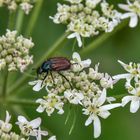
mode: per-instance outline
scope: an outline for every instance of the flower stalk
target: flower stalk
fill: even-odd
[[[8,29],[12,29],[10,30],[14,29],[15,24],[15,20],[16,12],[12,11],[14,12],[10,11],[9,14],[9,20],[8,25]]]
[[[34,8],[33,12],[29,21],[29,23],[25,32],[26,37],[27,36],[30,36],[31,35],[35,25],[38,18],[39,14],[40,13],[43,2],[43,0],[37,0],[37,1]]]
[[[3,84],[3,88],[2,91],[3,99],[5,99],[7,93],[7,89],[8,79],[8,75],[9,73],[7,68],[6,67],[5,72]]]
[[[20,9],[18,9],[18,15],[16,21],[16,27],[15,27],[18,32],[19,35],[22,29],[23,22],[24,18],[24,12]]]

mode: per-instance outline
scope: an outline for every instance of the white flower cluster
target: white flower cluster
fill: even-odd
[[[29,122],[25,117],[21,116],[18,117],[18,122],[15,123],[19,126],[21,133],[19,134],[14,133],[16,132],[12,132],[12,124],[10,122],[11,116],[10,116],[8,111],[6,111],[6,117],[5,121],[1,120],[0,121],[0,139],[3,140],[29,140],[30,135],[31,136],[36,138],[36,140],[41,140],[41,135],[46,136],[48,135],[48,132],[46,131],[42,131],[40,128],[41,123],[41,119],[39,118],[37,118]]]
[[[0,7],[5,6],[7,6],[10,11],[15,11],[16,10],[18,6],[24,11],[24,13],[28,15],[31,10],[33,7],[34,0],[0,0]]]
[[[22,72],[25,70],[28,65],[33,63],[33,56],[29,56],[29,51],[34,45],[34,44],[31,39],[27,39],[22,36],[23,35],[17,36],[17,31],[13,31],[7,30],[6,34],[0,37],[0,70],[5,68],[7,65],[8,71],[14,71],[18,69]]]
[[[121,18],[123,19],[130,18],[130,21],[129,26],[133,28],[134,27],[136,27],[138,23],[138,19],[140,16],[140,1],[139,0],[135,0],[132,2],[131,2],[128,0],[127,0],[127,4],[119,4],[119,7],[124,10],[127,11],[126,13],[122,14]]]
[[[122,67],[128,72],[124,74],[120,74],[113,77],[115,80],[126,79],[125,87],[129,94],[129,95],[126,96],[122,98],[122,106],[124,106],[129,102],[131,101],[130,108],[130,112],[133,113],[137,112],[140,107],[140,66],[139,62],[138,64],[130,62],[129,64],[126,64],[121,61],[118,62],[122,65]]]
[[[55,17],[50,17],[53,21],[54,23],[58,24],[62,23],[67,25],[67,32],[70,32],[70,36],[69,34],[68,38],[76,38],[78,42],[79,47],[83,46],[82,45],[81,37],[91,37],[97,35],[101,32],[103,31],[106,32],[110,32],[120,23],[121,13],[114,9],[113,6],[114,5],[110,5],[104,0],[65,0],[69,2],[68,4],[62,4],[58,3],[57,8],[57,13],[53,16]],[[99,9],[100,7],[100,11]]]
[[[50,73],[44,81],[40,78],[44,78],[44,74],[41,75],[39,80],[31,82],[28,83],[33,86],[33,90],[35,91],[39,91],[44,87],[45,87],[47,91],[47,95],[42,98],[38,99],[36,102],[40,104],[36,111],[41,112],[39,113],[46,111],[49,116],[53,113],[55,109],[58,110],[58,113],[61,114],[64,112],[63,108],[64,104],[68,102],[71,104],[78,105],[82,106],[83,114],[88,115],[88,118],[85,124],[86,126],[93,122],[94,122],[94,137],[99,137],[101,133],[101,126],[100,122],[99,117],[106,119],[110,114],[109,110],[121,106],[121,104],[117,103],[112,104],[111,102],[115,100],[113,97],[108,97],[107,94],[107,89],[110,88],[112,89],[116,81],[113,80],[111,76],[110,76],[106,73],[102,73],[98,72],[98,68],[99,64],[96,65],[95,68],[90,68],[91,60],[89,59],[82,61],[79,54],[75,52],[74,52],[72,57],[74,58],[71,61],[71,66],[70,70],[64,71],[61,72],[62,75],[56,72],[52,72],[52,77]]]

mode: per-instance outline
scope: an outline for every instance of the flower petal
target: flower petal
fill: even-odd
[[[131,74],[125,73],[127,74],[121,74],[113,76],[112,78],[116,80],[125,79],[131,79]]]
[[[34,81],[31,81],[27,83],[30,85],[34,85],[38,83],[38,80]]]
[[[90,66],[91,64],[91,59],[87,59],[87,60],[82,61],[82,64],[84,68],[86,68]]]
[[[135,14],[136,16],[136,14],[129,12],[121,15],[121,19],[125,19],[130,17],[130,18],[134,16]]]
[[[81,47],[82,45],[81,37],[80,37],[79,33],[75,33],[77,32],[71,34],[67,37],[68,39],[75,38],[76,38],[78,42],[78,46]]]
[[[24,123],[28,122],[26,118],[23,116],[18,116],[18,121],[22,123]]]
[[[57,113],[61,115],[62,114],[64,113],[64,110],[62,109],[60,109]]]
[[[43,130],[40,131],[41,135],[46,136],[48,135],[48,132],[46,131],[41,131]]]
[[[137,26],[138,22],[138,17],[135,13],[133,16],[131,16],[129,24],[129,26],[133,28]]]
[[[44,107],[40,105],[36,110],[36,111],[40,113],[44,112],[45,108]]]
[[[41,117],[40,119],[39,117],[35,119],[28,123],[34,128],[38,128],[40,126],[41,122]]]
[[[46,131],[42,131],[40,127],[39,128],[37,131],[37,133],[38,133],[36,137],[38,139],[36,140],[41,140],[41,135],[46,136],[48,135],[48,132]]]
[[[10,116],[8,111],[6,111],[6,117],[5,122],[8,123],[9,123],[9,122],[11,118],[11,116]]]
[[[73,33],[68,36],[67,37],[68,39],[75,38],[76,37],[76,33]]]
[[[74,52],[72,56],[73,60],[77,62],[81,62],[81,58],[79,54],[80,53]]]
[[[56,140],[56,136],[52,136],[47,140]]]
[[[132,113],[136,113],[138,110],[140,106],[140,101],[137,97],[135,100],[134,98],[131,102],[130,107],[130,112]]]
[[[101,124],[99,119],[97,115],[95,115],[94,118],[94,123],[93,121],[94,129],[94,138],[98,138],[100,136],[101,132]]]
[[[112,97],[107,97],[107,102],[111,104],[111,102],[116,101],[116,98]]]
[[[38,80],[38,82],[33,88],[34,91],[39,91],[43,88],[41,79],[39,82]]]
[[[103,90],[100,97],[99,96],[97,103],[98,101],[98,106],[101,106],[106,100],[106,89],[103,89]]]
[[[132,100],[133,96],[126,96],[122,98],[122,106],[124,107],[128,102]]]
[[[122,10],[130,11],[130,9],[128,5],[124,4],[118,4],[119,8],[124,9]]]
[[[122,104],[120,103],[113,103],[115,104],[111,104],[105,105],[100,107],[100,111],[105,111],[109,110],[122,106]]]
[[[92,123],[93,119],[93,116],[88,116],[90,117],[86,120],[85,125],[86,126],[87,126]]]
[[[103,111],[98,114],[100,117],[101,117],[105,119],[108,118],[111,113],[108,111]]]
[[[81,47],[82,47],[82,41],[80,36],[77,32],[76,37],[76,38],[78,42],[78,46]]]

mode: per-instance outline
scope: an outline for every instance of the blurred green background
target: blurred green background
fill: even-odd
[[[112,75],[123,73],[124,71],[117,61],[118,59],[123,61],[127,63],[131,61],[134,62],[140,62],[140,24],[136,28],[132,29],[126,26],[116,33],[100,44],[97,48],[90,51],[82,54],[82,58],[88,58],[92,59],[92,63],[93,67],[96,63],[100,62],[100,71],[107,72]],[[87,118],[86,116],[82,115],[81,107],[78,110],[77,115],[77,119],[75,127],[71,135],[69,135],[69,130],[71,126],[73,119],[74,114],[72,111],[70,119],[67,125],[64,124],[69,108],[68,106],[65,106],[65,113],[62,115],[54,114],[49,118],[46,113],[40,114],[35,111],[36,106],[28,105],[21,105],[5,104],[1,103],[0,108],[0,119],[4,118],[5,114],[5,110],[8,110],[12,115],[13,113],[12,122],[16,121],[17,114],[26,115],[30,120],[39,116],[42,117],[42,124],[44,128],[48,128],[51,132],[57,136],[58,140],[93,140],[93,134],[92,125],[85,127],[84,124]],[[35,46],[31,51],[34,55],[34,63],[41,59],[42,55],[50,49],[50,48],[56,41],[65,31],[65,25],[57,25],[52,22],[49,18],[50,14],[52,17],[56,12],[56,2],[63,2],[60,0],[44,0],[39,17],[36,23],[33,31],[32,36]],[[112,115],[106,120],[101,119],[102,125],[102,133],[98,140],[140,140],[140,111],[132,115],[129,111],[129,105],[126,106],[128,107],[115,109],[111,111]],[[35,100],[40,97],[46,94],[44,89],[40,93],[36,93],[32,91],[32,87],[29,86],[27,82],[35,79],[29,77],[20,87],[13,91],[11,96],[8,94],[9,98],[13,98],[14,95],[19,101],[25,99]],[[72,45],[75,40],[65,40],[58,50],[54,52],[52,56],[65,56],[71,59],[72,49]],[[7,27],[8,15],[8,11],[4,8],[0,8],[0,35],[4,34]],[[109,90],[108,95],[117,95],[127,93],[124,89],[124,81],[117,83],[113,91]],[[8,87],[9,88],[14,85],[21,76],[21,73],[11,73],[9,78]],[[22,34],[24,34],[28,26],[28,22],[31,17],[24,16],[24,22],[22,28]],[[85,47],[90,43],[97,39],[95,38],[85,39]],[[110,3],[113,3],[126,2],[121,0],[112,1],[114,0],[109,0]],[[77,45],[75,48],[76,51],[80,51]],[[2,84],[2,75],[0,75],[1,81]],[[35,76],[35,71],[31,73]],[[17,129],[16,127],[13,129]],[[46,140],[46,138],[43,139]]]

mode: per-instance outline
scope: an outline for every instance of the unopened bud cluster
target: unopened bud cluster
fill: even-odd
[[[34,44],[31,39],[27,39],[22,36],[23,35],[17,36],[17,31],[13,31],[7,30],[6,34],[0,37],[0,70],[5,68],[6,66],[8,69],[8,71],[14,71],[19,69],[22,73],[25,70],[28,65],[33,63],[33,56],[29,56],[29,51],[34,45]]]
[[[116,10],[113,5],[111,5],[104,0],[77,0],[79,1],[73,0],[66,0],[69,2],[66,4],[62,4],[58,3],[57,8],[57,12],[54,17],[50,17],[53,21],[54,23],[58,24],[62,23],[67,25],[67,32],[70,32],[70,36],[69,34],[68,38],[73,38],[75,37],[77,39],[79,47],[83,46],[82,45],[81,37],[91,37],[97,35],[101,32],[110,32],[120,23],[121,13]]]
[[[28,139],[20,137],[19,135],[13,132],[9,133],[2,132],[0,129],[0,139],[3,140],[28,140]]]
[[[43,80],[44,76],[44,74],[41,75],[39,80],[31,82],[28,83],[33,86],[33,90],[36,91],[40,91],[44,86],[47,91],[46,95],[42,98],[38,98],[36,102],[40,104],[38,108],[37,107],[37,111],[41,113],[45,111],[47,112],[48,116],[50,116],[56,109],[58,112],[58,114],[63,114],[64,112],[63,108],[66,103],[69,103],[74,105],[78,105],[82,106],[83,114],[88,115],[89,117],[85,124],[85,125],[89,125],[93,120],[94,122],[94,117],[95,115],[98,119],[98,115],[103,118],[107,118],[110,114],[108,110],[121,106],[121,104],[116,104],[118,103],[112,104],[111,102],[115,100],[115,98],[107,96],[107,89],[111,88],[112,89],[115,82],[112,78],[111,76],[106,73],[102,73],[98,72],[98,63],[94,68],[90,67],[91,61],[90,59],[89,59],[82,61],[79,54],[75,52],[74,54],[73,52],[73,58],[71,61],[71,66],[70,70],[64,71],[61,72],[62,75],[56,72],[52,72],[53,77],[49,74],[45,80]],[[97,138],[100,134],[100,132],[96,132],[98,136],[95,135]],[[102,107],[104,107],[104,110],[101,110]],[[61,76],[64,74],[65,78]],[[107,112],[107,114],[104,114],[104,112]],[[110,108],[105,107],[106,105]]]
[[[29,13],[33,7],[33,5],[35,2],[35,0],[0,0],[0,7],[5,6],[7,6],[10,11],[14,11],[19,7],[23,10],[25,14],[29,14]]]

